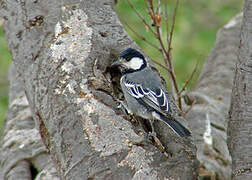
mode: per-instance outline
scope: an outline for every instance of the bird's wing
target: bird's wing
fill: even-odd
[[[151,89],[143,87],[141,84],[139,84],[129,81],[125,81],[124,84],[129,94],[134,97],[146,106],[152,107],[154,109],[159,112],[163,114],[165,114],[169,112],[170,108],[167,98],[164,92],[161,88]]]

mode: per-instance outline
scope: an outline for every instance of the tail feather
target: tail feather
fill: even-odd
[[[166,124],[170,126],[173,131],[177,134],[182,137],[187,136],[191,136],[191,132],[180,123],[172,117],[167,117],[162,114],[159,114],[161,119],[162,120],[166,122]]]

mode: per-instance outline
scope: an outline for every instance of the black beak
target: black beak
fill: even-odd
[[[111,64],[111,67],[117,67],[122,65],[122,62],[119,60],[116,61]]]

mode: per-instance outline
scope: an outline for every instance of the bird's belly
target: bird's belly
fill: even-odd
[[[152,113],[148,111],[148,109],[144,106],[138,103],[136,99],[133,99],[127,102],[130,102],[128,103],[128,107],[133,114],[141,117],[145,119],[150,119],[152,117]],[[134,102],[135,101],[137,102]]]

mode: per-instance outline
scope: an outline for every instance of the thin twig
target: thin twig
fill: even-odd
[[[156,14],[159,13],[160,14],[161,3],[160,0],[158,0],[158,6],[157,4]]]
[[[153,62],[163,68],[170,72],[171,72],[171,69],[170,69],[165,65],[162,64],[157,61],[152,59]]]
[[[179,92],[178,94],[181,95],[181,94],[185,89],[189,83],[189,81],[190,83],[192,79],[196,72],[198,68],[200,58],[199,57],[193,71],[190,76],[184,84],[182,88]]]
[[[173,17],[172,25],[169,37],[171,37],[169,39],[168,50],[168,54],[169,54],[172,48],[171,47],[172,39],[174,31],[176,19],[177,10],[179,5],[179,0],[176,0],[176,5],[174,10]]]
[[[173,88],[175,89],[177,96],[179,91],[175,74],[173,68],[173,66],[171,58],[171,52],[167,52],[164,45],[162,38],[162,33],[160,28],[161,27],[156,25],[157,23],[154,15],[154,10],[153,1],[151,0],[148,1],[149,7],[148,5],[149,11],[149,13],[151,17],[154,22],[155,28],[156,26],[156,31],[157,35],[156,37],[158,40],[162,50],[162,54],[166,65],[171,71],[168,71],[169,79],[171,87],[174,87],[172,88],[171,89],[173,95]],[[180,108],[181,110],[182,108],[181,98],[179,95],[178,98],[178,104]],[[160,11],[159,13],[161,13]]]
[[[137,37],[138,35],[138,38],[144,41],[151,46],[161,52],[161,50],[158,46],[154,44],[150,41],[148,41],[145,37],[141,35],[137,32],[134,30],[135,29],[131,27],[126,21],[122,20],[123,24],[125,24]]]
[[[166,33],[167,33],[166,36],[167,40],[166,38],[167,42],[167,46],[169,43],[169,29],[168,16],[168,12],[167,7],[168,5],[166,0],[165,1],[165,6],[164,4],[165,12],[165,18],[163,19],[165,19]]]
[[[178,93],[179,91],[179,90],[176,78],[173,67],[173,65],[171,57],[171,52],[167,52],[165,49],[164,43],[163,42],[161,38],[162,37],[161,32],[159,27],[155,27],[157,28],[157,32],[158,36],[157,37],[162,49],[162,51],[163,57],[166,63],[166,64],[171,71],[169,71],[171,81],[173,82],[171,83],[170,81],[171,86],[172,84],[175,90],[177,92],[175,93],[179,96],[177,97],[178,99],[178,105],[181,110],[182,108],[181,98]],[[173,90],[171,87],[172,92],[173,94]]]
[[[146,5],[148,13],[152,22],[152,26],[155,26],[155,21],[154,18],[155,20],[154,14],[155,16],[153,9],[153,5],[151,1],[152,0],[147,0],[147,5]],[[157,36],[154,37],[157,38]]]
[[[151,0],[147,1],[149,2],[148,10],[150,17],[151,17],[156,28],[156,32],[157,36],[156,37],[159,42],[160,45],[162,50],[162,51],[164,58],[166,53],[164,52],[166,51],[161,36],[162,38],[162,31],[161,33],[160,28],[161,27],[157,26],[156,18],[155,20],[154,10],[153,1]],[[165,61],[166,65],[170,68],[168,65],[169,65],[168,61]],[[159,11],[158,13],[160,13],[160,7],[159,9],[158,7]]]
[[[156,14],[154,10],[153,0],[149,0],[149,13],[151,17],[151,18],[153,21],[153,26],[157,26],[157,24],[155,16]]]
[[[172,38],[174,30],[176,18],[177,9],[178,9],[179,0],[177,0],[176,5],[173,16],[173,21],[170,33],[168,27],[168,20],[167,7],[167,3],[165,9],[166,17],[167,41],[168,46],[167,51],[162,38],[162,34],[161,7],[161,0],[158,0],[156,11],[155,12],[154,7],[153,0],[146,0],[147,8],[149,16],[153,23],[152,25],[156,27],[154,31],[151,26],[146,22],[141,13],[140,14],[137,10],[129,0],[127,0],[127,1],[130,6],[135,12],[139,18],[147,28],[149,28],[152,33],[158,41],[160,45],[160,48],[155,48],[162,52],[163,58],[165,63],[165,67],[163,64],[154,61],[154,62],[167,70],[168,70],[168,74],[171,87],[172,94],[174,95],[174,90],[175,90],[177,98],[179,108],[182,110],[182,106],[181,97],[179,93],[180,92],[178,86],[175,73],[174,72],[173,64],[172,60],[171,51],[172,50],[171,46]],[[140,39],[147,40],[139,35],[138,35],[142,38]],[[135,32],[136,36],[138,33]],[[131,29],[133,32],[135,31]]]
[[[171,46],[173,34],[174,32],[176,19],[177,11],[179,4],[179,0],[176,0],[176,4],[173,15],[173,18],[171,30],[169,35],[168,44],[168,52],[166,54],[170,64],[169,63],[170,69],[174,70],[173,66],[173,63],[171,55],[171,50],[172,50]],[[173,84],[177,95],[178,105],[181,110],[182,110],[182,105],[181,96],[180,96],[178,87],[176,77],[174,71],[171,74],[173,82],[174,82]]]
[[[129,0],[127,0],[127,1],[130,6],[135,12],[139,18],[144,24],[146,26],[147,26],[150,31],[156,36],[156,34],[152,29],[150,25],[146,22],[144,18],[141,14],[141,12],[140,14],[137,10]]]
[[[192,109],[196,102],[196,100],[193,100],[193,101],[189,108],[184,112],[183,111],[183,116],[186,117],[186,116],[191,109]]]

